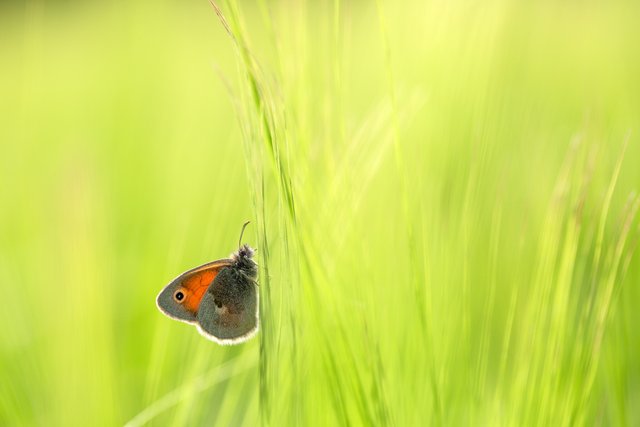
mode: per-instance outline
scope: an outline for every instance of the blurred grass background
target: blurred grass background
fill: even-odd
[[[235,38],[229,37],[208,2],[167,0],[124,2],[23,0],[0,4],[0,285],[6,302],[0,313],[0,424],[5,425],[610,425],[640,425],[640,262],[633,250],[638,238],[640,78],[640,4],[632,1],[351,1],[231,0],[218,4]],[[262,330],[256,339],[236,347],[221,347],[203,339],[192,327],[165,318],[155,309],[155,296],[167,282],[184,270],[232,252],[242,222],[254,220],[244,239],[259,249]]]

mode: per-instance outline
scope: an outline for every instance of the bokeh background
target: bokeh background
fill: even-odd
[[[5,299],[0,312],[0,425],[401,425],[640,425],[640,259],[637,254],[640,171],[640,5],[637,1],[393,0],[359,1],[221,0],[218,5],[231,34],[206,0],[77,1],[21,0],[0,3],[0,288]],[[243,240],[259,249],[262,329],[256,339],[235,347],[221,347],[202,338],[193,327],[163,317],[154,306],[157,292],[181,271],[231,253],[244,220],[253,220]]]

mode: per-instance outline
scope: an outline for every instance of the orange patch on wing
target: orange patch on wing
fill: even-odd
[[[230,264],[225,263],[223,264],[216,264],[208,267],[195,269],[195,271],[186,273],[181,283],[181,287],[187,289],[185,301],[182,304],[184,308],[195,314],[196,313],[201,300],[204,294],[221,269]]]

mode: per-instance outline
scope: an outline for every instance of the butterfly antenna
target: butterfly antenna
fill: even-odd
[[[241,231],[239,239],[238,248],[240,248],[241,247],[243,234],[246,227],[250,222],[251,221],[246,221],[243,225]]]

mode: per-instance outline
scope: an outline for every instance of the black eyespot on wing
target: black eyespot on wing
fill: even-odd
[[[174,299],[178,302],[181,302],[184,298],[184,293],[182,291],[178,290],[174,295]]]

